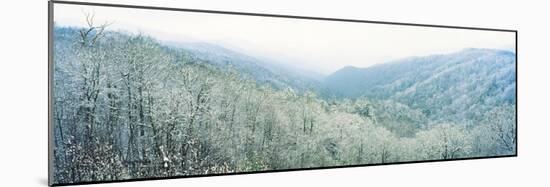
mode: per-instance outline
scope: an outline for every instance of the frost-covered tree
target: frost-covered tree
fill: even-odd
[[[417,135],[418,140],[419,138],[420,149],[425,159],[446,159],[461,158],[465,157],[469,155],[471,151],[471,138],[465,130],[465,129],[455,124],[439,124],[429,130],[420,132]]]

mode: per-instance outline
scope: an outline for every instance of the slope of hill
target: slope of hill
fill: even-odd
[[[274,62],[264,59],[260,59],[214,44],[202,42],[172,42],[169,45],[185,50],[196,61],[203,61],[225,69],[230,67],[238,71],[244,75],[250,76],[253,79],[262,84],[267,84],[277,89],[284,89],[289,87],[298,92],[312,91],[323,94],[327,91],[322,88],[322,83],[311,76],[307,76],[299,71],[286,66],[280,65],[280,63]]]
[[[349,97],[353,98],[364,97],[379,99],[389,99],[403,103],[413,108],[422,110],[424,114],[430,118],[445,121],[459,121],[463,123],[462,119],[476,120],[480,117],[477,113],[488,109],[492,106],[504,104],[515,104],[516,80],[515,53],[506,51],[487,49],[475,49],[471,48],[450,54],[410,58],[365,68],[346,67],[328,76],[325,80],[326,86],[339,97]]]
[[[279,63],[263,59],[259,59],[215,44],[203,42],[164,42],[162,48],[170,53],[178,54],[180,56],[185,56],[190,62],[197,63],[206,63],[223,70],[234,70],[244,77],[254,79],[259,85],[268,85],[276,89],[285,89],[290,88],[299,93],[310,91],[322,94],[328,92],[322,86],[321,78],[300,72],[302,70],[293,69],[292,67],[284,66]],[[78,32],[78,28],[64,27],[55,27],[56,42],[60,45],[67,46],[72,46],[76,43],[72,40]],[[124,38],[131,34],[119,32],[106,32],[105,34],[112,38]]]

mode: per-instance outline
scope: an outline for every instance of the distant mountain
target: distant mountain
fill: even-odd
[[[249,76],[261,84],[268,84],[277,89],[291,88],[296,91],[300,92],[311,91],[319,93],[323,93],[327,90],[322,88],[321,78],[312,76],[311,73],[302,73],[298,70],[291,67],[285,66],[271,60],[261,59],[254,57],[210,43],[200,42],[172,42],[168,45],[185,50],[197,61],[202,61],[219,67],[230,68],[237,70],[244,75]]]
[[[415,57],[377,65],[367,68],[345,67],[326,77],[324,81],[329,90],[339,97],[349,97],[353,98],[366,97],[372,99],[389,99],[405,104],[414,109],[420,109],[427,116],[433,120],[448,121],[459,121],[463,119],[476,119],[480,117],[475,111],[484,111],[493,106],[505,104],[515,104],[516,81],[515,54],[509,51],[486,49],[479,49],[469,48],[456,53],[421,57]]]

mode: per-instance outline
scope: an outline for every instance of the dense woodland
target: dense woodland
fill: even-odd
[[[416,98],[357,95],[353,97],[334,94],[328,96],[327,92],[281,83],[276,87],[232,64],[221,65],[183,48],[166,45],[148,36],[104,30],[109,24],[96,25],[89,19],[87,28],[54,27],[53,113],[54,149],[54,183],[67,183],[157,177],[195,175],[318,167],[493,156],[515,154],[515,100],[468,104],[476,107],[475,121],[463,121],[466,114],[456,116],[450,109],[440,114],[438,108],[429,108],[433,113],[422,109],[436,104],[425,102],[419,105]],[[452,103],[439,103],[439,108],[453,107]],[[458,97],[446,99],[465,99]]]

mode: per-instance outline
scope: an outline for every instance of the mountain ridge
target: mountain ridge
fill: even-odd
[[[373,99],[392,100],[405,104],[415,109],[422,109],[424,114],[434,119],[445,121],[454,121],[466,119],[475,119],[479,117],[475,112],[491,106],[502,104],[515,104],[516,83],[515,54],[509,51],[490,49],[468,48],[454,53],[433,55],[422,57],[413,57],[373,66],[367,68],[345,67],[326,77],[324,83],[337,97],[356,98],[364,97]],[[454,115],[443,116],[446,112]]]

